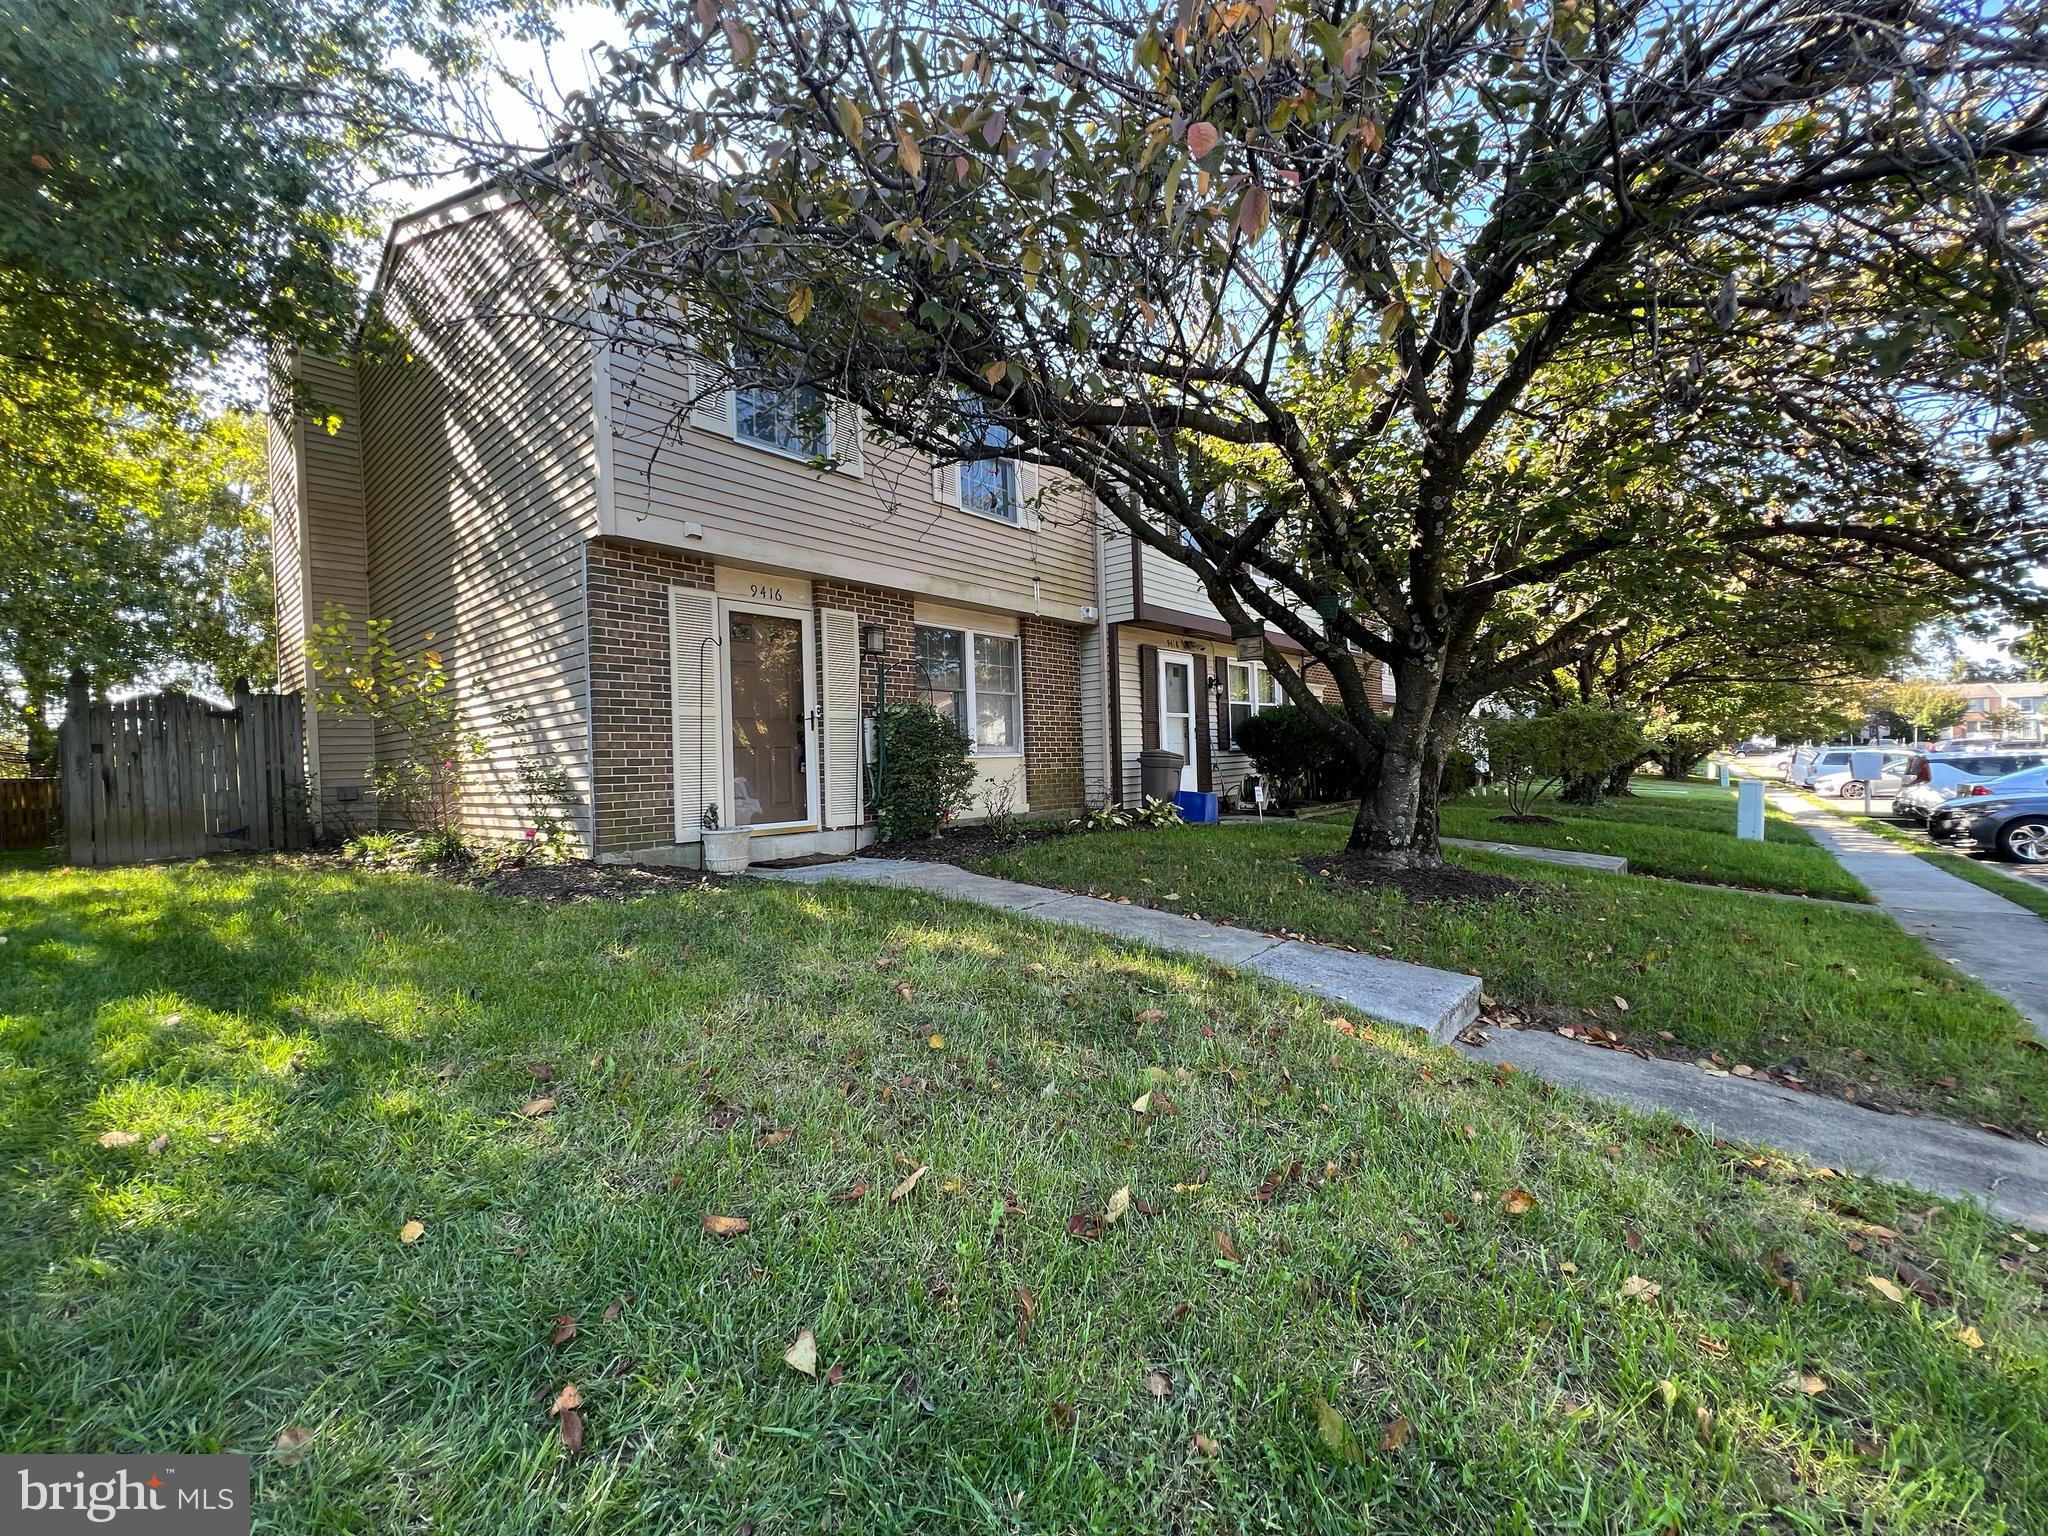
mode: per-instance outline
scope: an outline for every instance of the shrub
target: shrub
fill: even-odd
[[[1308,793],[1318,788],[1333,794],[1357,793],[1361,783],[1357,766],[1339,751],[1330,736],[1296,705],[1281,705],[1264,709],[1246,719],[1236,730],[1235,743],[1275,787],[1288,786],[1296,793]]]
[[[1570,704],[1526,715],[1493,718],[1484,723],[1483,734],[1491,772],[1504,788],[1512,815],[1526,817],[1535,801],[1567,777],[1603,777],[1639,753],[1642,745],[1639,724],[1624,712],[1583,704]]]
[[[376,728],[380,748],[395,747],[399,755],[370,763],[366,770],[379,804],[416,829],[440,832],[457,826],[466,767],[485,752],[483,741],[464,730],[432,632],[423,636],[424,649],[415,655],[403,655],[392,642],[390,619],[364,620],[364,643],[356,645],[348,611],[330,602],[305,645],[311,671],[319,681],[318,703],[336,713],[368,718]]]
[[[878,749],[877,782],[873,799],[879,834],[884,842],[929,837],[969,806],[976,771],[971,760],[972,740],[957,722],[923,702],[884,706],[875,718]]]

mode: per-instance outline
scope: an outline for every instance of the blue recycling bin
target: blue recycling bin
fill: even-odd
[[[1195,825],[1216,825],[1219,821],[1219,798],[1216,793],[1197,791],[1178,791],[1174,797],[1174,802],[1184,822]]]

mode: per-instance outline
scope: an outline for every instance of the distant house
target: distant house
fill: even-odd
[[[1964,695],[1970,707],[1962,721],[1947,732],[1950,738],[1976,737],[1997,734],[1992,727],[2010,711],[2022,718],[2016,729],[2009,727],[2002,733],[2007,739],[2034,741],[2048,740],[2048,719],[2044,719],[2044,711],[2048,711],[2048,682],[2029,681],[2016,683],[1964,682],[1950,685],[1950,691]]]
[[[1233,788],[1248,765],[1232,746],[1232,726],[1277,697],[1260,664],[1242,661],[1186,569],[1135,550],[1083,487],[1012,459],[942,467],[870,432],[849,408],[808,412],[769,392],[706,392],[630,322],[600,315],[531,208],[488,188],[403,218],[390,233],[371,309],[376,356],[280,358],[270,428],[281,681],[306,686],[305,637],[329,604],[390,622],[399,645],[439,649],[469,730],[487,745],[462,811],[478,835],[516,839],[529,817],[518,790],[521,764],[549,759],[574,787],[574,842],[588,856],[693,861],[707,820],[754,829],[757,859],[851,850],[873,838],[867,720],[878,696],[924,699],[958,719],[974,739],[981,803],[1047,813],[1138,797],[1137,754],[1145,744],[1186,745],[1189,786]],[[320,822],[331,831],[378,825],[365,767],[392,750],[361,719],[309,710],[307,743]]]

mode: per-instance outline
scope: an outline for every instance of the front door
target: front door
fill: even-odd
[[[731,825],[738,827],[775,827],[813,824],[815,818],[811,704],[809,696],[809,616],[729,607],[726,613],[730,734]]]
[[[1185,791],[1196,789],[1198,776],[1195,748],[1195,716],[1194,712],[1196,677],[1193,657],[1184,653],[1162,652],[1160,656],[1159,703],[1159,744],[1162,749],[1182,754],[1183,762],[1179,787]]]

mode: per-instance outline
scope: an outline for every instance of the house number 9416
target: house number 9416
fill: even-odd
[[[772,586],[759,583],[751,583],[749,587],[749,597],[755,600],[781,602],[785,601],[783,589],[778,586]]]

